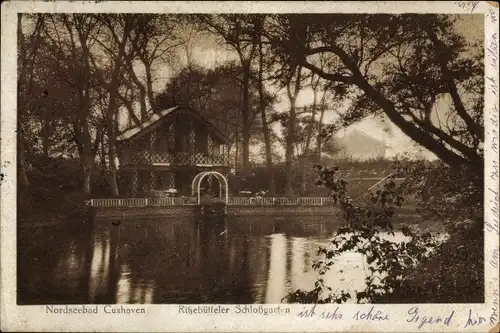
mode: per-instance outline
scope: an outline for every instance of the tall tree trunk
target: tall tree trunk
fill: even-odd
[[[102,170],[104,171],[107,169],[106,156],[104,144],[104,132],[102,132],[101,135],[101,143],[100,147],[101,147],[100,153],[101,165]]]
[[[119,193],[116,176],[116,170],[117,170],[115,158],[116,158],[116,146],[115,141],[116,143],[115,132],[115,121],[114,112],[110,112],[108,115],[107,120],[108,147],[108,167],[109,165],[108,171],[109,183],[111,191],[112,196],[118,197]]]
[[[109,174],[108,177],[112,196],[118,196],[119,192],[116,177],[117,166],[116,165],[116,134],[117,118],[119,91],[118,91],[123,74],[122,71],[123,62],[131,55],[126,55],[126,46],[133,28],[134,22],[125,17],[123,24],[124,24],[122,38],[115,41],[118,43],[118,51],[116,55],[114,55],[114,66],[109,84],[104,79],[101,75],[100,81],[104,83],[109,93],[109,102],[106,114],[106,122],[108,138],[108,160]],[[114,29],[114,25],[109,22],[109,29]],[[137,78],[132,69],[131,74],[132,78]],[[130,67],[130,62],[126,65]],[[142,87],[144,87],[141,82]]]
[[[264,92],[263,71],[263,52],[262,37],[260,34],[259,47],[259,105],[262,125],[262,129],[264,138],[267,171],[270,177],[270,183],[268,188],[270,195],[275,196],[275,185],[273,165],[272,158],[272,148],[270,139],[269,128],[267,119],[266,114],[266,108]],[[262,29],[262,25],[258,28]]]
[[[84,180],[82,186],[83,193],[86,195],[91,195],[91,182],[92,172],[94,167],[96,150],[92,148],[92,143],[87,116],[90,112],[90,91],[89,83],[85,83],[84,88],[85,93],[80,96],[80,100],[83,106],[82,108],[82,112],[79,116],[79,122],[83,132],[78,131],[79,135],[77,138],[79,143],[78,144],[82,146],[79,148],[80,158],[82,164]],[[96,134],[95,145],[100,141],[99,137],[99,131],[96,131]],[[90,70],[87,66],[86,71],[87,77],[90,77]]]
[[[83,194],[87,195],[91,195],[91,182],[92,166],[87,164],[83,166],[83,181],[82,188]]]
[[[323,140],[322,134],[323,128],[324,116],[326,105],[325,106],[326,100],[326,92],[324,92],[321,100],[320,109],[320,118],[318,124],[317,142],[316,145],[316,163],[320,163],[321,159]]]
[[[309,157],[311,142],[313,134],[314,127],[316,119],[317,109],[317,90],[314,90],[313,101],[311,113],[311,121],[308,125],[306,136],[306,140],[304,150],[304,156]]]
[[[293,92],[291,87],[292,83],[291,79],[287,84],[287,92],[290,103],[290,111],[287,129],[286,141],[285,162],[285,196],[293,196],[293,189],[292,185],[293,179],[293,160],[295,139],[296,119],[296,99],[300,90],[301,73],[302,69],[299,65],[296,70],[297,72]]]
[[[248,172],[250,166],[249,155],[252,119],[250,112],[249,98],[250,77],[252,61],[258,46],[258,38],[257,34],[253,34],[251,43],[244,41],[249,34],[250,27],[243,29],[247,24],[246,20],[227,15],[220,15],[220,20],[208,15],[202,15],[198,17],[208,30],[222,37],[227,45],[232,47],[238,54],[243,71],[243,82],[242,103],[243,105],[241,109],[243,130],[242,131],[242,148],[243,152],[242,156],[243,172],[244,174]]]
[[[144,122],[147,118],[147,110],[146,97],[146,93],[145,89],[141,88],[139,89],[140,97],[140,108],[141,122]]]
[[[296,114],[295,105],[296,101],[295,98],[290,99],[290,112],[288,121],[286,141],[285,162],[285,196],[292,196],[293,194],[292,181],[293,183],[293,165],[294,143],[295,132],[296,120]]]
[[[65,20],[64,23],[70,35],[73,55],[73,59],[78,59],[78,49],[76,45],[79,44],[83,52],[82,62],[84,79],[80,80],[78,100],[79,108],[79,113],[73,125],[74,133],[79,154],[80,162],[82,169],[83,177],[82,192],[86,195],[91,195],[91,183],[92,171],[94,167],[95,157],[97,150],[96,146],[100,141],[100,130],[96,130],[96,138],[93,148],[89,128],[88,116],[90,113],[90,107],[91,103],[90,98],[90,82],[92,76],[90,66],[91,55],[87,43],[88,42],[87,33],[83,27],[77,28],[78,44],[73,38],[73,28],[70,22]],[[101,125],[104,126],[103,122]]]
[[[250,108],[249,103],[250,71],[250,64],[245,64],[243,67],[243,99],[242,116],[243,120],[242,137],[242,163],[243,173],[246,174],[250,168],[249,161],[250,130]]]
[[[146,102],[147,94],[147,90],[143,83],[140,80],[135,73],[131,62],[129,62],[128,66],[132,80],[139,90],[140,113],[141,117],[141,121],[145,121],[147,117],[147,106]]]
[[[154,112],[158,112],[157,111],[154,99],[153,83],[152,82],[153,80],[152,75],[152,71],[151,67],[152,67],[151,63],[147,61],[144,61],[144,62],[146,77],[147,94],[150,106],[153,111]]]
[[[129,129],[135,125],[140,125],[142,121],[136,116],[133,105],[133,96],[129,99],[121,94],[117,94],[120,101],[124,104],[128,112],[127,113],[127,123]],[[132,84],[130,82],[129,85],[129,89],[134,89]]]
[[[19,114],[21,121],[25,115],[26,117],[31,103],[27,100],[32,98],[33,70],[35,59],[38,53],[40,42],[40,37],[44,20],[44,15],[38,15],[36,21],[35,28],[30,36],[24,36],[22,27],[23,25],[23,14],[19,12],[17,24],[18,57],[18,69],[17,92],[17,104]],[[21,187],[29,187],[29,180],[27,174],[25,150],[25,143],[23,133],[22,124],[18,124],[18,136],[17,140],[18,146],[18,175]],[[28,56],[25,38],[34,44],[30,54]]]
[[[307,129],[305,146],[302,158],[301,169],[301,192],[304,197],[307,190],[307,184],[306,180],[307,170],[309,170],[310,154],[310,147],[313,131],[313,129],[316,117],[317,107],[317,86],[314,90],[312,109],[311,116],[311,121],[308,125]]]
[[[83,177],[82,190],[83,194],[87,195],[91,195],[91,178],[92,172],[94,165],[94,157],[93,152],[90,146],[90,134],[88,129],[88,125],[84,119],[78,119],[73,125],[80,162]],[[81,114],[79,118],[84,118]],[[81,98],[85,97],[80,96]]]

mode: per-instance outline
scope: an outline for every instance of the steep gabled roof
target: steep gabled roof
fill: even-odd
[[[154,128],[167,116],[176,112],[184,112],[188,113],[196,118],[207,126],[213,134],[215,134],[219,139],[225,143],[228,143],[229,140],[225,134],[223,133],[210,122],[197,112],[189,108],[181,106],[177,106],[171,108],[165,109],[153,114],[151,117],[139,124],[126,130],[117,137],[117,142],[127,141],[138,136],[140,136],[148,132]]]

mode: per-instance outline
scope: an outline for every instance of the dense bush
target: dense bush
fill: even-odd
[[[18,190],[18,217],[22,220],[46,220],[55,217],[67,216],[85,209],[84,201],[91,197],[82,193],[82,183],[80,165],[78,160],[62,158],[52,158],[45,162],[42,158],[34,158],[28,174],[30,185],[26,188],[20,187]],[[107,183],[100,171],[97,168],[92,175],[92,189],[94,195],[103,196],[107,196]]]
[[[371,196],[374,205],[370,207],[357,207],[346,194],[347,183],[340,176],[339,169],[318,168],[320,177],[317,183],[331,189],[344,211],[347,225],[338,230],[329,248],[320,248],[318,252],[322,259],[314,263],[313,268],[320,274],[312,290],[294,290],[285,297],[286,302],[311,303],[342,303],[354,296],[343,290],[333,293],[333,287],[325,284],[323,277],[341,254],[354,251],[363,255],[367,265],[365,284],[365,289],[356,292],[355,301],[359,303],[393,302],[397,303],[452,302],[482,302],[484,287],[483,260],[482,191],[481,176],[467,170],[453,169],[437,163],[414,162],[406,164],[397,163],[395,173],[406,176],[405,181],[397,188],[391,178],[381,189]],[[387,240],[382,235],[388,231],[392,232],[391,220],[394,215],[394,208],[401,204],[404,195],[414,195],[430,214],[446,220],[450,237],[442,243],[429,232],[422,232],[403,224],[401,230],[407,240],[396,242]],[[369,217],[376,217],[371,224]],[[375,206],[376,215],[372,215]]]
[[[408,279],[393,293],[377,299],[378,302],[395,303],[484,303],[484,234],[481,224],[466,224],[459,230],[451,232],[448,240],[438,246],[432,255],[427,258],[410,273]]]
[[[327,286],[322,277],[336,262],[336,258],[345,253],[354,251],[363,255],[366,262],[365,290],[356,291],[355,298],[356,303],[373,303],[401,289],[411,277],[418,265],[432,253],[432,249],[436,247],[438,240],[429,233],[419,233],[408,227],[403,228],[403,233],[409,240],[397,242],[386,239],[379,229],[364,225],[358,226],[354,225],[340,228],[331,242],[330,248],[321,248],[317,251],[323,259],[315,262],[313,267],[319,274],[320,278],[316,281],[314,289],[308,291],[296,290],[286,296],[285,301],[292,303],[342,303],[354,296],[344,290],[333,292],[332,286]]]
[[[410,163],[405,163],[404,172],[406,176],[405,182],[401,186],[401,190],[404,195],[414,197],[428,217],[436,217],[448,223],[452,230],[465,222],[470,223],[483,220],[483,198],[484,192],[482,172],[476,172],[465,167],[457,166],[452,168],[442,163],[427,164],[422,161],[418,161]]]
[[[472,170],[458,166],[452,168],[439,162],[430,166],[418,161],[407,165],[405,169],[407,178],[401,187],[403,193],[407,195],[413,195],[422,208],[423,218],[432,218],[442,222],[450,236],[448,240],[437,248],[435,254],[418,267],[414,274],[414,278],[407,283],[397,296],[397,299],[415,302],[484,302],[484,222],[483,218],[484,206],[483,197],[484,191],[482,170]],[[386,298],[386,301],[397,301],[394,296]]]

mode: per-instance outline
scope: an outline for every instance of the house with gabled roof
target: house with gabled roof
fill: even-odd
[[[182,195],[191,195],[191,184],[196,175],[204,171],[216,171],[227,176],[229,171],[228,142],[228,137],[195,110],[182,106],[178,106],[159,111],[140,124],[127,129],[118,135],[116,142],[120,173],[126,178],[128,186],[128,195],[132,197],[148,195],[156,191],[176,190]]]

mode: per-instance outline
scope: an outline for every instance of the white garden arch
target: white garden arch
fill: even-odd
[[[201,194],[200,191],[201,184],[204,178],[208,176],[210,177],[215,176],[219,183],[219,196],[222,200],[224,198],[226,205],[228,204],[228,182],[225,176],[220,173],[216,171],[203,171],[195,176],[193,179],[191,188],[192,190],[192,195],[197,194],[197,201],[199,206]]]

